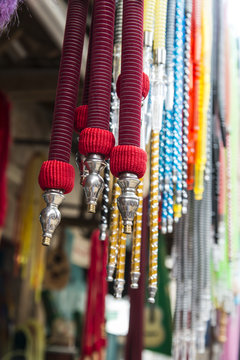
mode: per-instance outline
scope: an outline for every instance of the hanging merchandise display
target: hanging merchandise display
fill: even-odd
[[[82,359],[97,356],[102,359],[105,339],[101,332],[104,328],[104,297],[106,293],[106,280],[113,283],[113,295],[118,299],[128,291],[126,283],[130,286],[130,320],[126,355],[128,359],[141,358],[143,333],[147,350],[173,356],[174,360],[194,360],[209,347],[209,352],[220,355],[225,346],[234,315],[239,312],[239,245],[237,160],[240,116],[238,101],[240,81],[239,61],[240,53],[235,36],[229,26],[228,5],[227,0],[94,0],[92,9],[87,62],[82,104],[75,109],[88,4],[86,0],[69,0],[67,19],[48,161],[43,163],[39,177],[40,186],[45,191],[44,198],[48,205],[41,214],[44,245],[48,245],[61,218],[58,208],[65,194],[73,190],[74,170],[69,163],[73,123],[79,138],[77,162],[80,172],[80,182],[85,192],[88,212],[99,214],[100,226],[91,239],[91,261],[88,279],[88,294]],[[170,300],[174,314],[171,325]],[[168,290],[176,285],[174,295]],[[134,339],[135,323],[139,327]],[[132,346],[138,347],[134,355]]]

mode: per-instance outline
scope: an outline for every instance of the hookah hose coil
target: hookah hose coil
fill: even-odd
[[[109,130],[110,106],[111,81],[112,77],[112,59],[113,49],[114,27],[115,1],[98,0],[94,2],[94,18],[92,38],[91,63],[90,83],[89,87],[88,108],[87,128],[98,128],[104,130]]]
[[[80,73],[83,45],[86,23],[88,4],[88,0],[69,0],[66,24],[63,47],[59,73],[52,129],[51,139],[49,151],[49,160],[57,160],[69,163],[71,149],[74,118],[74,114],[76,105],[78,92]]]
[[[143,31],[151,32],[152,34],[154,25],[154,20],[155,6],[156,0],[145,0],[144,3],[144,24]]]
[[[168,1],[166,0],[156,0],[155,14],[155,18],[154,39],[154,50],[157,49],[165,49],[166,27],[167,9],[167,5]]]

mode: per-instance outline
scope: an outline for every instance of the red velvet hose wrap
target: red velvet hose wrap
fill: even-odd
[[[92,154],[90,153],[96,154],[100,154],[105,156],[105,158],[109,158],[111,152],[115,144],[115,140],[114,136],[110,131],[97,128],[86,128],[80,133],[79,140],[79,153],[85,155]]]
[[[110,166],[112,174],[117,178],[122,173],[127,172],[137,174],[138,178],[142,178],[145,174],[147,161],[147,153],[142,149],[138,147],[129,145],[119,145],[114,147],[111,154],[110,162]]]
[[[85,30],[88,5],[88,0],[68,0],[68,9],[62,53],[55,104],[50,147],[49,152],[49,160],[56,160],[68,163],[70,158],[75,107],[76,107],[79,83],[82,54]]]
[[[123,23],[122,46],[121,80],[120,118],[119,119],[119,145],[133,145],[139,147],[140,143],[141,113],[142,89],[143,57],[143,0],[123,0]]]
[[[88,111],[87,128],[98,128],[104,130],[109,130],[110,108],[111,89],[112,69],[113,44],[114,34],[115,6],[115,0],[95,0],[94,5],[94,18],[92,39],[91,60],[90,82],[88,100]]]
[[[39,175],[39,184],[42,190],[52,189],[56,189],[61,190],[66,194],[72,191],[74,186],[75,172],[73,166],[68,163],[60,161],[54,160],[48,160],[50,161],[45,161],[42,165]]]

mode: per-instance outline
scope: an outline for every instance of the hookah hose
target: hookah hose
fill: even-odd
[[[134,2],[129,0],[123,0],[123,22],[122,45],[121,80],[120,114],[119,121],[119,145],[114,148],[111,154],[110,163],[111,172],[117,177],[122,173],[131,173],[136,174],[140,179],[144,175],[146,168],[146,153],[140,147],[141,110],[142,93],[143,61],[142,55],[143,49],[143,1]]]
[[[139,201],[138,209],[135,216],[134,223],[132,243],[131,272],[131,288],[136,289],[138,288],[138,283],[140,275],[140,261],[141,249],[142,227],[142,218],[143,196],[143,178],[142,178],[137,189],[137,194]],[[154,21],[155,0],[147,0],[144,4],[144,23],[143,21],[144,38],[143,63],[145,74],[150,75],[151,68],[152,54],[152,37],[153,33]],[[149,124],[149,99],[145,96],[146,94],[142,93],[144,100],[142,110],[143,121],[147,122],[147,124],[142,124],[141,135],[141,147],[145,150],[146,135],[146,131]]]
[[[143,28],[144,33],[147,32],[153,33],[154,23],[155,6],[156,0],[148,0],[144,1],[144,15],[143,19],[144,23]]]
[[[122,44],[121,75],[119,84],[120,94],[119,138],[118,145],[111,151],[110,164],[111,172],[115,177],[119,177],[118,182],[121,188],[122,192],[117,201],[122,220],[119,237],[120,241],[118,253],[117,270],[115,284],[115,293],[116,297],[121,297],[124,284],[124,264],[120,264],[125,260],[126,244],[126,234],[131,233],[132,229],[133,220],[139,204],[139,200],[136,194],[136,189],[139,183],[138,178],[142,178],[145,172],[147,159],[146,152],[140,148],[141,120],[141,106],[143,90],[143,0],[138,1],[124,0],[123,5]],[[131,201],[131,212],[129,206],[129,201]],[[132,195],[129,197],[129,190]]]
[[[185,4],[185,39],[184,62],[184,82],[183,105],[183,133],[182,142],[183,140],[182,157],[183,161],[182,162],[182,211],[184,215],[187,211],[187,204],[188,200],[187,191],[187,169],[188,155],[187,157],[188,151],[188,138],[189,116],[189,106],[190,98],[189,94],[190,88],[190,56],[191,42],[192,4],[192,0],[187,0]]]
[[[59,71],[59,75],[55,106],[51,139],[49,154],[49,160],[55,160],[68,163],[70,158],[74,112],[76,104],[79,83],[81,60],[86,21],[88,2],[86,1],[69,0],[68,10],[61,62]]]
[[[159,134],[161,129],[163,113],[164,91],[165,85],[163,81],[165,70],[165,33],[166,23],[167,1],[157,0],[155,4],[155,17],[154,40],[154,44],[153,48],[154,52],[154,76],[152,90],[152,101],[153,111],[151,137],[151,167],[150,190],[150,233],[149,240],[150,238],[149,259],[149,295],[148,300],[150,303],[154,303],[157,289],[157,278],[158,256],[158,207],[159,199],[158,201],[159,187]]]
[[[154,50],[159,49],[164,49],[165,51],[166,45],[165,41],[166,37],[166,28],[167,12],[167,8],[168,0],[156,0],[155,11],[155,18],[154,39]]]
[[[226,193],[227,215],[227,233],[228,255],[228,259],[230,263],[233,259],[233,253],[232,244],[233,238],[232,233],[233,235],[232,222],[232,188],[231,183],[232,173],[231,175],[232,169],[232,160],[230,134],[230,129],[227,134],[226,139],[226,155],[227,159],[226,164],[226,183],[227,189]],[[230,121],[231,105],[230,101],[231,89],[230,87],[231,79],[230,59],[229,61],[230,52],[229,33],[227,29],[226,33],[227,31],[225,48],[226,54],[226,78],[225,82],[226,88],[225,98],[226,102],[226,120],[228,128],[229,129],[231,125]]]
[[[202,10],[202,32],[201,36],[202,40],[201,53],[200,78],[199,83],[199,94],[198,111],[199,125],[198,136],[196,142],[195,174],[195,181],[194,188],[195,198],[198,200],[202,199],[204,188],[204,172],[206,163],[206,159],[207,119],[208,108],[209,104],[210,90],[210,82],[211,60],[211,32],[210,28],[211,20],[209,6],[204,0]]]
[[[140,275],[140,260],[141,250],[142,228],[142,219],[143,213],[142,215],[143,207],[143,179],[140,179],[140,183],[137,190],[137,195],[139,199],[139,204],[135,217],[134,223],[134,227],[132,243],[132,248],[131,269],[131,288],[136,289],[138,288],[138,283]]]
[[[117,258],[116,271],[116,278],[114,286],[115,292],[115,297],[117,298],[121,298],[124,287],[125,281],[125,266],[126,250],[126,246],[127,236],[123,231],[124,229],[122,221],[120,214],[119,215],[119,225],[118,242],[117,246],[118,246]]]
[[[100,154],[106,157],[108,157],[114,145],[114,138],[112,134],[109,130],[110,108],[111,79],[112,77],[112,58],[113,48],[114,26],[115,1],[100,0],[94,2],[94,14],[92,35],[91,66],[88,101],[88,113],[86,127],[81,133],[79,139],[79,152],[84,155],[93,154]]]
[[[117,198],[119,197],[120,193],[120,188],[117,182],[116,178],[114,178],[113,189],[112,202],[112,206],[110,224],[109,242],[110,244],[109,255],[107,269],[107,281],[113,281],[113,275],[115,270],[117,259],[118,247],[119,217],[119,211],[117,205]]]
[[[88,5],[88,0],[70,0],[68,4],[68,8],[64,38],[56,95],[51,137],[48,160],[42,164],[39,175],[39,184],[42,190],[46,190],[43,196],[47,204],[46,208],[42,210],[40,217],[43,231],[43,245],[49,245],[54,232],[61,219],[61,215],[58,208],[64,198],[63,193],[68,193],[72,191],[74,184],[74,179],[75,175],[74,168],[69,164],[71,148],[75,109],[77,100],[83,45]]]
[[[183,92],[184,70],[184,40],[185,36],[184,31],[185,3],[181,0],[176,0],[176,14],[175,37],[175,42],[174,46],[175,50],[174,69],[174,96],[173,119],[173,181],[175,184],[175,193],[174,216],[175,222],[181,217],[182,207],[182,138],[182,123],[183,101]]]
[[[110,124],[110,126],[115,136],[118,135],[118,123],[119,103],[116,92],[116,82],[118,77],[120,73],[120,64],[121,48],[122,32],[123,0],[118,0],[116,7],[115,19],[114,40],[113,67],[112,87],[111,96]],[[117,204],[117,199],[120,195],[120,188],[115,177],[113,179],[112,201],[110,221],[109,242],[109,253],[107,269],[107,281],[113,281],[113,276],[115,269],[117,260],[118,246],[119,220],[119,210]]]
[[[192,25],[192,61],[193,83],[193,87],[191,93],[191,119],[189,127],[189,145],[188,168],[188,189],[192,191],[194,184],[194,174],[195,152],[195,144],[197,137],[199,125],[198,113],[199,91],[200,68],[201,46],[201,14],[202,0],[193,0]]]
[[[166,38],[166,65],[167,87],[165,102],[165,114],[162,129],[160,133],[160,152],[159,163],[160,167],[159,172],[159,183],[160,191],[163,191],[162,213],[161,220],[161,233],[172,232],[173,218],[173,186],[172,177],[173,143],[173,100],[174,96],[173,77],[173,58],[174,44],[175,24],[176,4],[176,0],[168,0],[167,15]]]

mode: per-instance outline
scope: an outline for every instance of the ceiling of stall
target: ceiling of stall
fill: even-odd
[[[19,7],[17,15],[13,20],[8,29],[0,36],[0,87],[14,98],[19,97],[27,98],[31,101],[50,102],[54,101],[61,50],[67,9],[67,3],[63,0],[27,0]],[[84,46],[81,74],[82,79],[84,75],[86,63],[90,17],[90,14],[87,19],[87,27]],[[91,11],[92,4],[90,1],[89,14]]]

